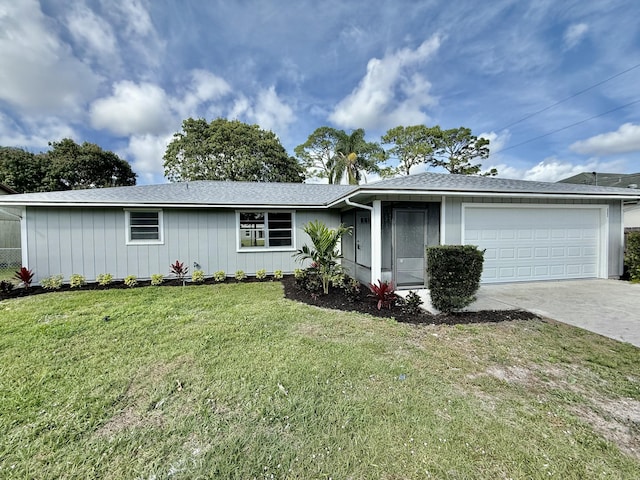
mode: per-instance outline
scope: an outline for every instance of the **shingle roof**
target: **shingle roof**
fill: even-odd
[[[166,206],[170,205],[235,206],[243,205],[250,206],[324,206],[340,198],[354,190],[355,186],[312,184],[199,181],[166,184],[64,191],[25,194],[2,197],[1,202],[21,205],[40,204],[130,205],[132,204]]]
[[[418,192],[515,194],[592,196],[597,197],[640,199],[640,190],[605,187],[580,184],[537,182],[498,178],[432,173],[427,173],[399,177],[359,186],[316,184],[197,181],[156,185],[151,185],[9,195],[0,197],[0,205],[84,205],[98,206],[103,205],[126,206],[176,206],[289,207],[294,206],[316,208],[339,204],[343,198],[393,190],[394,194],[405,192],[411,194]]]
[[[640,173],[627,174],[613,173],[585,172],[560,180],[559,183],[568,183],[590,185],[594,185],[621,188],[628,188],[632,185],[637,185],[632,188],[638,188],[640,185]]]
[[[529,181],[490,177],[433,173],[427,172],[420,174],[398,177],[362,186],[362,191],[371,190],[442,191],[459,192],[477,192],[539,194],[567,194],[605,196],[640,196],[640,192],[628,189],[595,186],[589,185]]]

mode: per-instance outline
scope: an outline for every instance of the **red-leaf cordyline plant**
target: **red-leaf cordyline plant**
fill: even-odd
[[[177,259],[175,263],[170,265],[170,272],[175,275],[180,280],[184,282],[186,276],[188,272],[188,267],[185,266],[183,262],[182,263],[178,261]]]
[[[17,280],[21,281],[25,288],[28,289],[31,285],[33,279],[34,273],[30,270],[23,266],[15,272],[15,276],[14,276]]]
[[[395,288],[393,282],[390,282],[378,280],[377,284],[368,284],[372,294],[368,295],[377,299],[377,307],[379,311],[382,307],[391,308],[395,303],[396,297],[395,292]]]

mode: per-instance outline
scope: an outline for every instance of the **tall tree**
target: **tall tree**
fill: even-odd
[[[443,130],[438,126],[429,129],[433,144],[433,153],[429,163],[434,166],[446,169],[449,173],[458,174],[492,176],[497,175],[498,171],[494,168],[487,172],[481,173],[482,164],[471,163],[476,159],[487,159],[489,155],[489,140],[485,138],[479,138],[471,134],[471,130],[465,127]]]
[[[51,190],[44,184],[44,180],[47,175],[48,167],[46,156],[42,154],[38,155],[19,148],[9,147],[0,147],[0,182],[10,187],[19,193],[39,192]]]
[[[385,159],[384,151],[376,142],[366,142],[365,137],[365,131],[361,129],[354,130],[348,135],[344,130],[340,130],[330,127],[324,126],[315,130],[309,137],[306,142],[296,147],[295,152],[305,168],[307,177],[326,178],[330,184],[339,183],[346,177],[349,184],[358,184],[362,179],[365,173],[384,173],[387,171],[380,168],[379,163]]]
[[[130,186],[136,184],[136,175],[132,170],[130,164],[111,151],[104,150],[96,144],[85,142],[80,145],[71,139],[66,138],[58,142],[50,142],[51,149],[47,154],[50,166],[46,180],[54,190],[63,190],[89,188],[100,188],[114,186]]]
[[[50,142],[50,151],[38,154],[11,147],[0,147],[0,183],[5,183],[20,193],[38,192],[126,185],[136,185],[136,175],[126,161],[119,158],[115,153],[103,150],[99,146],[85,142],[80,146],[70,139],[64,139],[58,142]]]
[[[294,152],[302,164],[308,177],[323,178],[331,179],[331,170],[330,166],[336,153],[337,146],[340,135],[338,130],[329,126],[324,126],[316,129],[308,138],[306,142],[294,148]]]
[[[379,172],[379,168],[378,164],[385,159],[383,150],[376,142],[368,142],[364,139],[365,135],[364,129],[357,129],[348,134],[343,131],[338,131],[338,140],[336,144],[336,151],[329,165],[330,169],[330,173],[329,178],[331,183],[340,184],[345,174],[349,184],[355,185],[360,183],[365,173]]]
[[[219,118],[207,123],[205,119],[196,119],[190,118],[183,121],[181,132],[176,132],[163,157],[165,174],[169,181],[219,180],[266,182],[304,182],[304,171],[295,158],[289,156],[277,137],[273,132],[260,129],[259,125],[251,125],[238,121]]]
[[[398,171],[409,176],[411,167],[430,162],[434,151],[433,140],[430,135],[430,129],[423,125],[406,126],[398,126],[388,130],[386,134],[382,136],[382,143],[387,144],[392,144],[393,146],[387,150],[388,155],[396,157],[399,163]]]

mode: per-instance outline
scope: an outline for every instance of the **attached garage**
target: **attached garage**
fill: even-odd
[[[541,205],[504,204],[498,205],[476,204],[463,204],[463,243],[476,245],[485,250],[485,261],[482,282],[487,283],[585,278],[607,278],[607,241],[608,235],[607,206],[591,205]]]

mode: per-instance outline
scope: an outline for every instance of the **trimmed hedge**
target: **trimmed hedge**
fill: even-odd
[[[635,282],[640,281],[640,232],[632,232],[627,235],[626,245],[625,264],[628,270],[630,279]]]
[[[428,286],[430,293],[432,304],[435,308],[443,312],[449,312],[461,309],[469,305],[476,299],[475,294],[479,287],[483,267],[484,251],[472,245],[441,245],[426,248]]]

